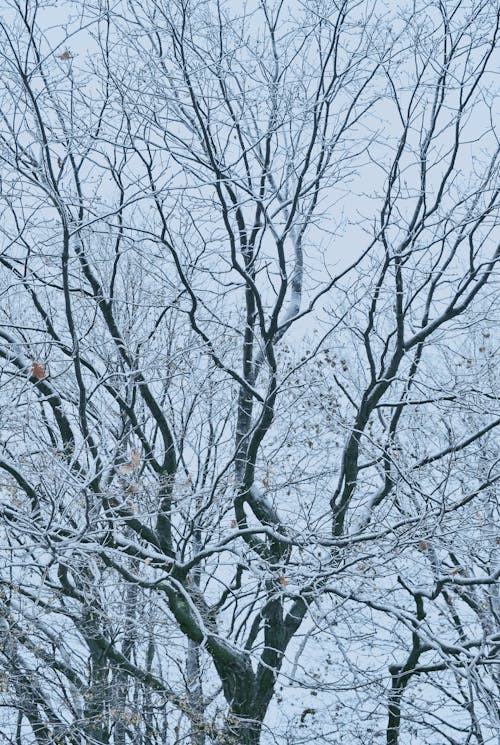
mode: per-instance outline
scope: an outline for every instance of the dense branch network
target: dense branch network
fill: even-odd
[[[62,23],[45,4],[10,2],[2,22],[0,329],[1,700],[0,723],[11,742],[134,745],[191,741],[193,745],[282,742],[456,743],[491,743],[498,721],[499,575],[495,521],[498,517],[498,375],[493,361],[498,345],[498,143],[491,86],[500,15],[495,2],[438,2],[393,11],[364,2],[258,2],[239,8],[224,2],[99,2],[78,10],[68,1]]]

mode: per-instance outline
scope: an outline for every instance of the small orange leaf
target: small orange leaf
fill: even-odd
[[[121,471],[119,472],[126,475],[131,473],[133,469],[132,470],[132,466],[130,463],[126,463],[122,465],[121,465],[119,470]]]
[[[288,585],[288,582],[284,575],[282,574],[279,579],[281,585],[284,587]]]
[[[32,377],[37,378],[35,379],[41,380],[45,379],[46,376],[44,368],[39,362],[33,362],[31,369],[31,373]]]

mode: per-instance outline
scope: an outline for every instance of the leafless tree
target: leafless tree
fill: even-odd
[[[353,0],[257,0],[244,4],[222,0],[92,0],[83,3],[4,0],[1,23],[0,492],[1,730],[7,743],[80,745],[324,743],[487,745],[498,736],[499,569],[498,564],[498,348],[498,138],[494,73],[500,10],[497,0],[432,0],[396,5]]]

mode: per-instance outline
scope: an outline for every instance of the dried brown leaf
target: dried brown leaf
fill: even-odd
[[[44,367],[38,362],[33,362],[31,369],[31,373],[32,377],[37,378],[35,379],[41,380],[45,379],[46,375]]]
[[[131,465],[133,470],[137,470],[139,468],[140,464],[140,456],[138,452],[134,447],[131,452]]]

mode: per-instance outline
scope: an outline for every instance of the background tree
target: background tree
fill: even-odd
[[[498,381],[493,359],[498,346],[498,153],[493,76],[499,17],[497,2],[430,2],[392,8],[361,2],[220,2],[147,0],[143,2],[64,4],[7,2],[2,22],[0,327],[2,516],[1,591],[2,730],[11,743],[218,743],[492,743],[498,730],[498,537]]]

